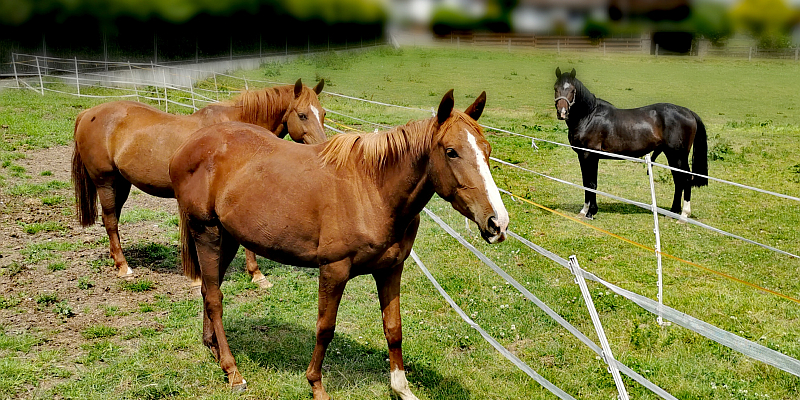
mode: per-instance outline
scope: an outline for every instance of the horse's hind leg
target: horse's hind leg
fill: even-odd
[[[263,274],[258,266],[255,253],[249,250],[245,249],[246,268],[248,272],[252,279],[251,281],[257,284],[264,289],[271,288],[273,285]]]
[[[417,400],[418,398],[412,393],[406,380],[402,352],[402,334],[400,304],[400,286],[403,263],[391,270],[374,275],[378,291],[383,320],[384,333],[388,344],[390,367],[390,380],[393,391],[403,400]]]
[[[586,153],[584,154],[579,154],[579,159],[581,168],[583,184],[584,187],[595,190],[597,187],[598,163],[599,159],[591,154]],[[585,190],[585,203],[583,208],[578,215],[589,219],[593,219],[598,210],[598,206],[596,200],[596,194],[588,190]]]
[[[232,237],[217,226],[206,226],[190,223],[191,232],[194,239],[197,253],[197,259],[200,266],[202,278],[202,293],[204,301],[204,325],[203,340],[218,360],[221,368],[227,375],[229,384],[234,391],[246,390],[246,382],[239,372],[229,347],[222,323],[222,305],[223,295],[220,288],[225,271],[228,265],[235,255],[238,245]]]
[[[318,318],[316,328],[316,343],[312,354],[312,358],[306,372],[307,379],[312,388],[313,400],[330,400],[330,396],[326,392],[322,383],[322,364],[327,348],[333,337],[339,304],[349,276],[350,270],[349,259],[341,262],[320,266],[319,290],[318,295]]]
[[[672,170],[672,172],[675,189],[673,201],[670,211],[677,214],[681,214],[682,219],[688,218],[691,212],[690,202],[691,194],[691,175],[678,171]],[[683,155],[668,155],[669,165],[674,168],[685,171],[689,171],[688,154]],[[682,206],[682,194],[684,195],[685,202]]]
[[[132,184],[120,176],[116,175],[97,186],[98,197],[101,205],[103,223],[109,238],[110,253],[114,261],[118,277],[130,277],[134,274],[122,252],[118,228],[118,224],[121,210],[128,196]]]

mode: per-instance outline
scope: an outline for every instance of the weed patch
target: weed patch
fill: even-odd
[[[121,282],[120,285],[122,289],[127,291],[134,292],[143,292],[147,291],[152,290],[156,287],[155,283],[147,279],[143,279],[132,282]]]

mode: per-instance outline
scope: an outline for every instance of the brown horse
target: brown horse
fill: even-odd
[[[325,81],[320,81],[313,90],[305,87],[299,78],[295,84],[246,92],[230,102],[212,104],[188,116],[172,115],[137,102],[118,101],[102,104],[81,112],[76,119],[74,137],[75,141],[72,165],[72,180],[74,185],[78,218],[83,227],[94,224],[97,217],[97,198],[99,194],[103,222],[110,240],[110,252],[120,277],[130,277],[133,273],[122,252],[118,230],[118,219],[132,185],[151,195],[168,198],[175,197],[169,175],[169,160],[173,153],[191,134],[204,127],[226,121],[240,121],[258,125],[268,130],[263,132],[283,138],[288,133],[295,142],[320,143],[327,140],[323,127],[325,112],[316,96],[322,91]],[[247,252],[247,269],[254,281],[265,287],[272,286],[259,270],[254,254]]]
[[[378,133],[336,135],[326,144],[302,146],[270,137],[259,127],[238,123],[219,124],[200,130],[177,150],[170,163],[170,174],[180,208],[184,272],[191,277],[201,276],[204,302],[203,343],[210,348],[234,389],[245,390],[246,383],[236,366],[222,326],[222,278],[240,243],[261,255],[281,263],[320,269],[316,343],[306,375],[316,400],[330,399],[322,384],[321,368],[325,352],[334,334],[337,311],[347,281],[358,275],[371,274],[376,281],[390,358],[391,388],[404,400],[414,399],[405,376],[401,347],[400,282],[404,262],[410,253],[420,220],[419,213],[435,193],[451,203],[455,209],[477,224],[484,239],[491,244],[504,240],[509,218],[487,164],[491,149],[476,121],[484,109],[485,92],[463,113],[455,110],[452,89],[442,98],[437,116]],[[303,174],[286,174],[287,168]]]

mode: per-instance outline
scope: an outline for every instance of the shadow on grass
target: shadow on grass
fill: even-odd
[[[315,331],[287,321],[268,317],[256,318],[226,318],[224,323],[228,340],[235,357],[245,356],[263,368],[280,370],[303,375],[310,361],[315,341]],[[349,387],[365,386],[374,383],[388,387],[390,383],[389,372],[388,353],[385,342],[377,346],[366,345],[352,339],[348,335],[337,333],[327,350],[323,365],[323,382],[329,392],[345,390]],[[408,380],[415,387],[415,391],[424,392],[429,399],[472,399],[471,394],[460,382],[457,377],[443,376],[437,371],[426,366],[423,360],[418,363],[412,358],[405,356],[405,365]]]

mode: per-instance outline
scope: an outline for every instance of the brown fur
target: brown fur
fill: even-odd
[[[181,245],[181,254],[183,273],[194,282],[201,277],[200,265],[197,261],[195,243],[188,225],[188,217],[185,211],[180,210],[179,225]]]
[[[284,264],[319,268],[318,314],[316,329],[316,343],[306,375],[316,400],[329,400],[321,381],[324,354],[334,334],[337,311],[347,282],[357,275],[372,274],[376,282],[389,352],[389,370],[403,370],[400,301],[400,280],[404,262],[410,254],[420,221],[419,213],[435,193],[451,203],[454,208],[477,224],[484,238],[492,244],[504,240],[508,215],[503,205],[493,204],[490,190],[499,197],[494,183],[481,174],[491,150],[476,121],[486,98],[481,95],[465,113],[454,111],[452,91],[444,96],[436,118],[413,122],[379,134],[345,134],[334,137],[328,144],[301,146],[266,135],[260,127],[237,122],[221,123],[199,130],[176,151],[170,162],[170,176],[182,215],[183,251],[192,251],[196,258],[183,257],[185,272],[196,276],[200,264],[204,301],[204,343],[212,349],[233,387],[245,385],[226,340],[222,319],[221,281],[240,244],[261,255]],[[403,383],[393,381],[394,388],[406,399],[412,399]],[[286,170],[303,170],[303,174],[286,174]]]
[[[132,185],[151,195],[168,198],[175,196],[169,177],[169,159],[177,148],[193,133],[203,127],[226,121],[242,121],[252,123],[267,129],[266,134],[273,135],[282,130],[281,137],[287,134],[294,140],[309,143],[323,142],[327,139],[323,128],[324,112],[316,95],[322,88],[321,82],[313,90],[304,86],[299,79],[295,84],[244,93],[230,102],[211,104],[188,116],[168,114],[145,104],[129,101],[118,101],[101,104],[84,111],[76,118],[74,135],[75,141],[72,168],[78,218],[83,226],[91,225],[97,218],[97,201],[99,196],[104,226],[109,237],[109,247],[120,276],[128,276],[131,271],[122,253],[118,229],[118,218]],[[300,114],[307,114],[312,106],[323,112],[319,119],[301,119]]]

